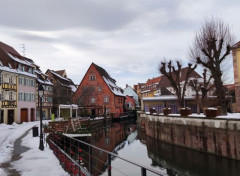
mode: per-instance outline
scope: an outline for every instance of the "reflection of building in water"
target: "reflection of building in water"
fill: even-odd
[[[184,148],[171,145],[154,139],[145,135],[145,132],[141,132],[139,129],[138,134],[140,141],[147,145],[148,157],[152,159],[152,166],[158,166],[162,168],[166,168],[168,175],[186,175],[193,176],[198,175],[211,176],[215,175],[220,176],[224,176],[228,175],[235,176],[239,175],[240,167],[240,162],[235,160],[231,160],[226,158],[200,152]]]
[[[93,136],[89,139],[91,144],[104,150],[111,152],[117,153],[117,151],[124,147],[125,143],[123,143],[127,138],[128,135],[132,132],[132,128],[130,126],[126,126],[123,124],[118,123],[114,123],[111,127],[100,130],[93,134]],[[92,169],[93,167],[93,175],[98,175],[106,170],[107,157],[108,157],[106,153],[96,150],[93,149],[93,157],[94,155]]]

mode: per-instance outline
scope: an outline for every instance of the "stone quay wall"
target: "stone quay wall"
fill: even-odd
[[[189,148],[200,151],[218,155],[234,159],[240,160],[240,120],[228,119],[215,119],[200,118],[190,117],[175,117],[167,116],[151,115],[147,115],[141,112],[138,112],[138,123],[141,128],[145,129],[146,135],[154,138],[171,144]]]

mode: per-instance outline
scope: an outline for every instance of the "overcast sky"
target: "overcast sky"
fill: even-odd
[[[116,80],[118,85],[124,88],[126,83],[131,85],[141,82],[145,82],[149,78],[159,76],[158,66],[163,58],[176,59],[181,59],[187,62],[187,52],[189,47],[192,43],[195,33],[200,27],[205,18],[210,17],[220,17],[231,26],[236,38],[236,42],[240,40],[240,0],[138,0],[33,0],[0,0],[0,41],[12,46],[22,55],[21,44],[25,44],[26,51],[26,56],[34,60],[41,68],[44,72],[48,69],[58,70],[65,69],[68,76],[73,80],[75,84],[79,84],[91,63],[93,62],[102,67]]]

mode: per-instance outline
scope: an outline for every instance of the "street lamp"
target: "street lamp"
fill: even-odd
[[[40,85],[39,83],[38,92],[40,100],[40,141],[39,148],[40,150],[44,150],[43,138],[42,127],[42,119],[43,115],[42,112],[42,99],[44,95],[44,89],[41,83]]]

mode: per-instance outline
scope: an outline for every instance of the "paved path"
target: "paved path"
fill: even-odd
[[[18,171],[13,168],[12,167],[11,163],[20,159],[21,159],[21,154],[29,150],[30,148],[23,146],[21,146],[21,140],[27,135],[30,130],[33,130],[31,129],[28,130],[19,138],[15,141],[14,145],[14,149],[13,154],[11,160],[11,161],[4,163],[1,164],[0,167],[4,169],[6,173],[10,176],[19,176],[21,175]]]

